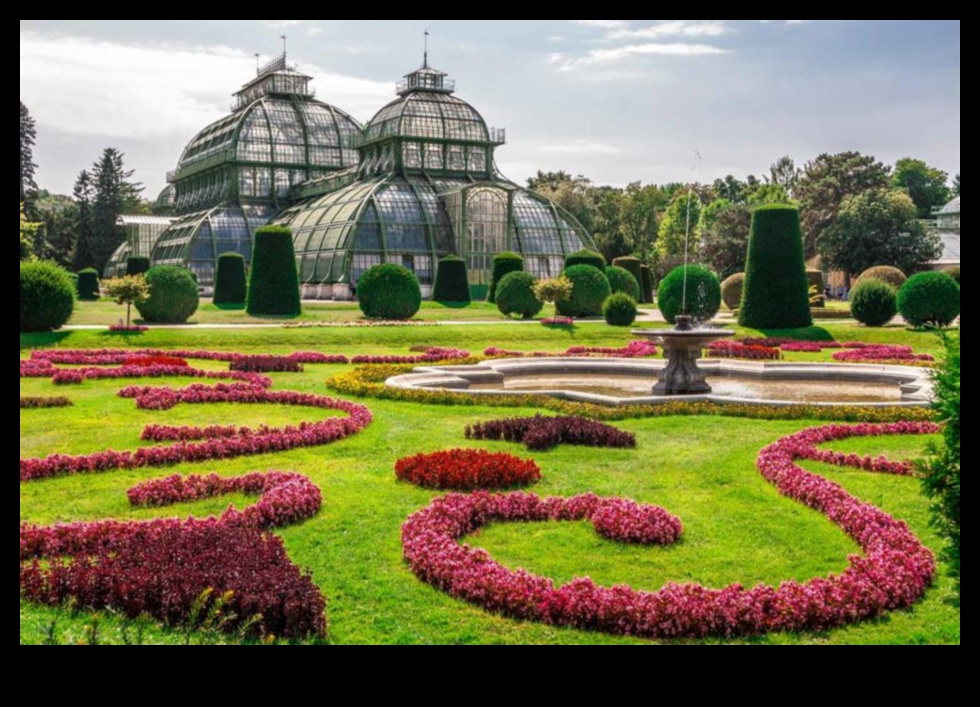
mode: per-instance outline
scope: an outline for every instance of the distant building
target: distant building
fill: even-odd
[[[940,258],[929,265],[935,270],[943,270],[947,268],[960,265],[960,197],[957,197],[945,206],[937,208],[934,212],[931,226],[941,238],[944,252]]]
[[[562,207],[506,179],[496,169],[494,150],[506,142],[504,130],[490,128],[476,109],[454,95],[455,83],[426,62],[397,86],[398,98],[382,109],[364,128],[342,110],[315,99],[308,77],[287,65],[285,53],[264,68],[237,93],[231,114],[201,131],[186,148],[161,199],[171,204],[176,217],[156,238],[150,250],[153,264],[177,264],[193,270],[206,293],[212,288],[217,259],[224,252],[237,252],[250,261],[254,229],[272,222],[291,228],[305,298],[348,299],[355,293],[357,280],[368,268],[381,263],[396,263],[416,272],[425,292],[431,291],[438,259],[451,254],[466,258],[474,297],[486,294],[494,255],[507,250],[523,253],[528,271],[540,276],[558,275],[567,254],[595,246],[589,233]],[[113,257],[110,267],[118,268],[135,246],[127,241]]]

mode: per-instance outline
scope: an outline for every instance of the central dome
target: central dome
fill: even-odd
[[[365,142],[395,137],[482,142],[490,142],[490,132],[482,116],[468,103],[448,93],[419,91],[404,95],[381,109],[365,128],[364,135]]]

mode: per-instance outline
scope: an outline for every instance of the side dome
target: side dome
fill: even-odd
[[[960,197],[958,196],[950,202],[942,209],[942,213],[947,214],[960,214]]]

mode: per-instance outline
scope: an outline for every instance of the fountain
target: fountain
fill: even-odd
[[[688,315],[681,315],[676,318],[675,328],[667,330],[633,330],[634,335],[653,340],[663,347],[668,363],[658,374],[659,382],[652,388],[655,396],[697,395],[711,393],[712,389],[706,380],[706,374],[697,364],[704,348],[714,341],[734,336],[734,332],[730,331],[701,328],[694,328],[692,317]]]

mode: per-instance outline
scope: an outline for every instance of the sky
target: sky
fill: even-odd
[[[606,184],[682,182],[767,173],[770,164],[787,153],[802,165],[821,153],[856,150],[889,162],[914,155],[954,175],[960,171],[960,21],[852,20],[390,20],[20,20],[20,94],[37,122],[38,185],[57,193],[69,193],[79,171],[91,165],[106,146],[119,148],[150,199],[161,190],[187,142],[201,129],[230,112],[231,95],[255,75],[256,52],[264,63],[281,52],[285,34],[290,63],[314,77],[317,98],[342,108],[364,123],[394,97],[394,82],[421,64],[424,30],[429,29],[430,63],[457,80],[457,95],[476,107],[492,127],[507,127],[508,144],[497,150],[498,168],[518,183],[539,171],[564,170]]]

